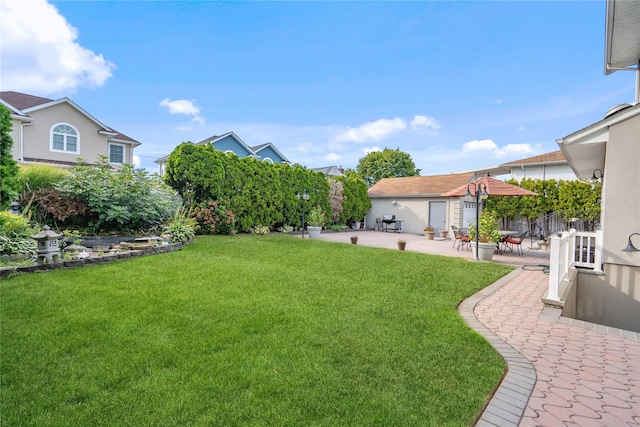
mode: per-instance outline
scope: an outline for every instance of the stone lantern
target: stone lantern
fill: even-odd
[[[52,232],[49,227],[45,225],[40,233],[30,237],[37,241],[37,262],[39,265],[55,263],[60,263],[60,251],[58,239],[63,235]]]

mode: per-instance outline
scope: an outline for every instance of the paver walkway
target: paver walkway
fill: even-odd
[[[519,269],[464,301],[459,308],[460,313],[472,327],[487,338],[508,363],[508,372],[479,421],[478,426],[617,426],[640,426],[640,334],[563,318],[559,309],[545,308],[541,300],[548,287],[548,276],[541,271]],[[458,251],[453,248],[452,241],[429,241],[423,236],[366,231],[353,233],[323,233],[320,239],[348,243],[351,234],[359,235],[358,244],[396,249],[396,241],[401,238],[407,241],[407,250],[450,256],[471,258],[470,251]],[[508,253],[494,256],[494,261],[520,267],[549,265],[549,253],[525,249],[524,257]]]
[[[629,332],[593,325],[590,329],[570,325],[570,320],[561,318],[557,309],[545,309],[540,299],[547,289],[549,277],[537,271],[523,271],[513,279],[477,304],[474,311],[478,320],[532,363],[535,369],[537,381],[519,426],[631,426],[640,425],[640,341]]]

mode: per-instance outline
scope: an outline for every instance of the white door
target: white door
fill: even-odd
[[[429,225],[437,230],[447,230],[446,217],[446,202],[442,201],[429,201]]]

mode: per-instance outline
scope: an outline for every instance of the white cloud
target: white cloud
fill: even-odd
[[[415,115],[413,119],[410,123],[413,130],[416,131],[421,129],[430,128],[436,130],[441,128],[441,125],[437,122],[435,118],[429,116],[421,115]]]
[[[380,119],[374,122],[366,123],[359,127],[355,128],[351,128],[339,134],[336,138],[337,141],[342,142],[357,142],[378,141],[390,135],[404,130],[407,126],[406,122],[400,118],[396,118],[392,119]]]
[[[526,155],[536,152],[530,144],[508,144],[500,148],[495,142],[490,139],[486,139],[484,140],[475,140],[467,142],[463,146],[463,153],[485,153],[486,156],[499,159],[507,157],[512,157]]]
[[[74,41],[78,38],[78,30],[70,25],[55,7],[44,0],[17,1],[13,0],[0,0],[0,61],[2,65],[2,72],[0,76],[0,85],[3,90],[25,91],[32,94],[48,95],[74,91],[79,87],[97,88],[102,86],[111,75],[115,65],[106,60],[103,56],[81,46]]]
[[[532,148],[530,144],[508,144],[500,149],[496,151],[496,157],[508,157],[518,155],[525,155],[534,153],[534,149]]]
[[[160,106],[166,107],[170,114],[177,114],[192,115],[197,116],[201,110],[193,104],[195,101],[182,100],[178,100],[172,101],[168,98],[166,98],[160,102]]]
[[[495,99],[495,104],[498,104],[499,105],[503,103],[503,100],[501,99],[497,99],[496,101]]]
[[[324,158],[327,160],[332,162],[341,160],[342,158],[341,156],[335,153],[330,153]]]
[[[465,153],[483,151],[493,151],[498,149],[498,146],[490,139],[485,139],[483,140],[473,140],[468,142],[463,145],[463,150]]]
[[[373,146],[375,147],[367,147],[363,149],[363,153],[366,155],[367,154],[369,154],[373,152],[378,152],[383,151],[379,148],[381,147]]]
[[[137,168],[141,167],[141,160],[139,156],[135,154],[133,156],[133,162],[134,166],[139,167]]]
[[[172,101],[168,98],[166,98],[160,102],[159,105],[167,109],[171,115],[187,115],[192,116],[192,122],[195,122],[204,125],[206,121],[204,117],[200,116],[200,108],[194,104],[195,100],[190,101],[188,100],[176,100]]]

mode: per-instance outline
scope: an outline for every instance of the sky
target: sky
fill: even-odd
[[[611,106],[634,101],[635,73],[619,72],[604,76],[605,1],[296,1],[223,2],[211,1],[78,1],[0,0],[0,89],[57,99],[66,96],[106,125],[143,143],[135,151],[137,165],[155,173],[159,167],[152,161],[169,153],[183,141],[195,142],[232,131],[250,146],[272,142],[289,161],[311,168],[335,165],[353,169],[368,152],[390,148],[409,153],[422,175],[447,174],[497,164],[558,150],[557,140],[602,119]]]

